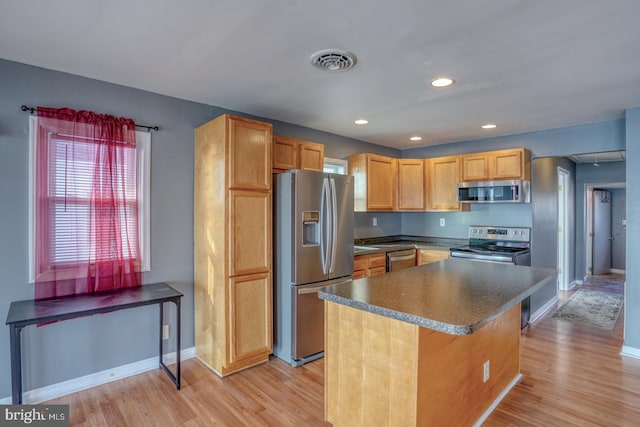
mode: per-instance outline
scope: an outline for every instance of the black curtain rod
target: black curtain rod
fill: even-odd
[[[21,110],[25,112],[28,111],[32,114],[34,114],[37,110],[37,108],[33,107],[29,107],[25,105],[21,105]],[[145,128],[149,131],[153,130],[158,131],[160,127],[156,126],[149,126],[136,124],[135,127]]]

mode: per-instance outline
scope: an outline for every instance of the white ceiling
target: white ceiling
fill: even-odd
[[[386,146],[402,148],[503,135],[623,118],[625,108],[640,105],[640,1],[636,0],[446,0],[405,0],[368,2],[363,0],[251,0],[229,1],[195,0],[113,0],[3,1],[0,13],[0,57],[305,126]],[[351,70],[331,74],[311,67],[308,57],[315,51],[331,47],[355,52],[359,63]],[[447,89],[431,89],[426,82],[440,75],[452,76],[458,83]],[[353,120],[363,117],[371,121],[367,126],[355,126]],[[486,121],[499,124],[493,131],[479,128]],[[408,141],[413,134],[424,137],[419,143]]]

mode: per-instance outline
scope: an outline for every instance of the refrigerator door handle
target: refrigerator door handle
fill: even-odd
[[[337,211],[336,188],[335,179],[330,177],[331,191],[331,203],[332,207],[331,212],[331,232],[332,236],[331,255],[329,270],[330,274],[334,272],[334,267],[336,254],[337,250],[336,246],[337,244],[337,222],[338,220],[337,215]]]
[[[321,223],[324,230],[321,230],[321,243],[322,259],[323,273],[328,275],[329,269],[329,263],[331,247],[330,235],[331,211],[329,193],[330,190],[329,185],[329,179],[325,177],[323,180],[323,186],[321,200],[321,209],[323,213]]]

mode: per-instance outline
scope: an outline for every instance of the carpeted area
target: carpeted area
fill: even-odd
[[[623,300],[623,295],[614,293],[594,290],[580,289],[573,294],[563,305],[559,307],[552,317],[556,319],[565,321],[576,322],[609,330],[613,329],[617,320]]]

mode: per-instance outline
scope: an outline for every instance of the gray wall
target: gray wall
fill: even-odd
[[[630,243],[626,249],[626,279],[624,320],[625,324],[625,333],[624,344],[635,349],[640,357],[640,262],[640,245],[632,243],[640,241],[640,189],[640,107],[626,110],[626,140],[627,144],[626,159],[626,183],[627,207],[626,211],[627,225],[627,239]]]
[[[19,109],[22,104],[33,106],[69,107],[129,117],[142,124],[159,125],[161,130],[152,134],[151,209],[151,237],[152,271],[143,275],[144,283],[166,281],[184,293],[182,327],[183,349],[194,346],[193,302],[193,129],[218,115],[231,111],[103,82],[8,61],[0,59],[0,194],[4,202],[0,206],[1,239],[0,244],[0,269],[3,273],[0,296],[0,319],[5,319],[11,301],[34,298],[34,289],[28,278],[28,115]],[[76,319],[38,328],[30,327],[23,331],[24,390],[29,390],[153,357],[157,354],[157,309],[150,307]],[[273,122],[275,133],[323,143],[328,157],[345,158],[354,153],[364,151],[399,157],[400,151],[280,122]],[[1,327],[0,336],[0,399],[11,395],[8,327]]]
[[[0,318],[5,320],[10,301],[34,298],[34,289],[28,278],[28,115],[20,110],[21,104],[84,109],[130,117],[138,123],[161,126],[161,131],[152,133],[151,209],[151,235],[152,271],[143,275],[144,283],[167,281],[184,294],[183,338],[185,347],[193,346],[193,195],[193,128],[220,113],[215,108],[107,83],[11,62],[0,60],[0,193],[4,201],[0,206],[2,237],[0,241],[0,270],[3,274],[0,297]],[[24,389],[29,390],[152,357],[157,353],[157,308],[148,307],[66,321],[38,328],[28,327],[23,332]],[[1,327],[0,333],[0,399],[10,395],[10,366],[8,327]]]
[[[567,158],[555,157],[545,157],[532,160],[532,240],[531,244],[532,252],[531,265],[550,268],[557,268],[558,224],[558,168],[561,167],[569,172],[569,194],[568,198],[572,201],[568,207],[567,215],[571,218],[575,218],[575,163]],[[543,287],[531,297],[531,310],[533,314],[556,295],[557,283],[553,281]],[[571,220],[569,229],[567,230],[569,242],[574,242],[575,236],[575,222]],[[571,279],[575,277],[575,266],[570,261],[570,268],[566,275]],[[575,246],[570,243],[569,252],[569,260],[575,259]]]
[[[594,166],[590,163],[581,163],[576,166],[576,228],[577,232],[576,245],[576,278],[581,281],[587,275],[586,266],[586,245],[587,241],[586,237],[587,233],[586,226],[586,202],[585,198],[586,190],[586,186],[590,185],[600,187],[598,184],[609,183],[626,183],[625,162],[601,162],[598,167]]]
[[[612,244],[612,248],[611,265],[612,269],[621,270],[625,270],[626,262],[625,258],[626,250],[626,226],[622,224],[626,217],[626,189],[611,189],[612,197],[612,235],[613,239]]]

